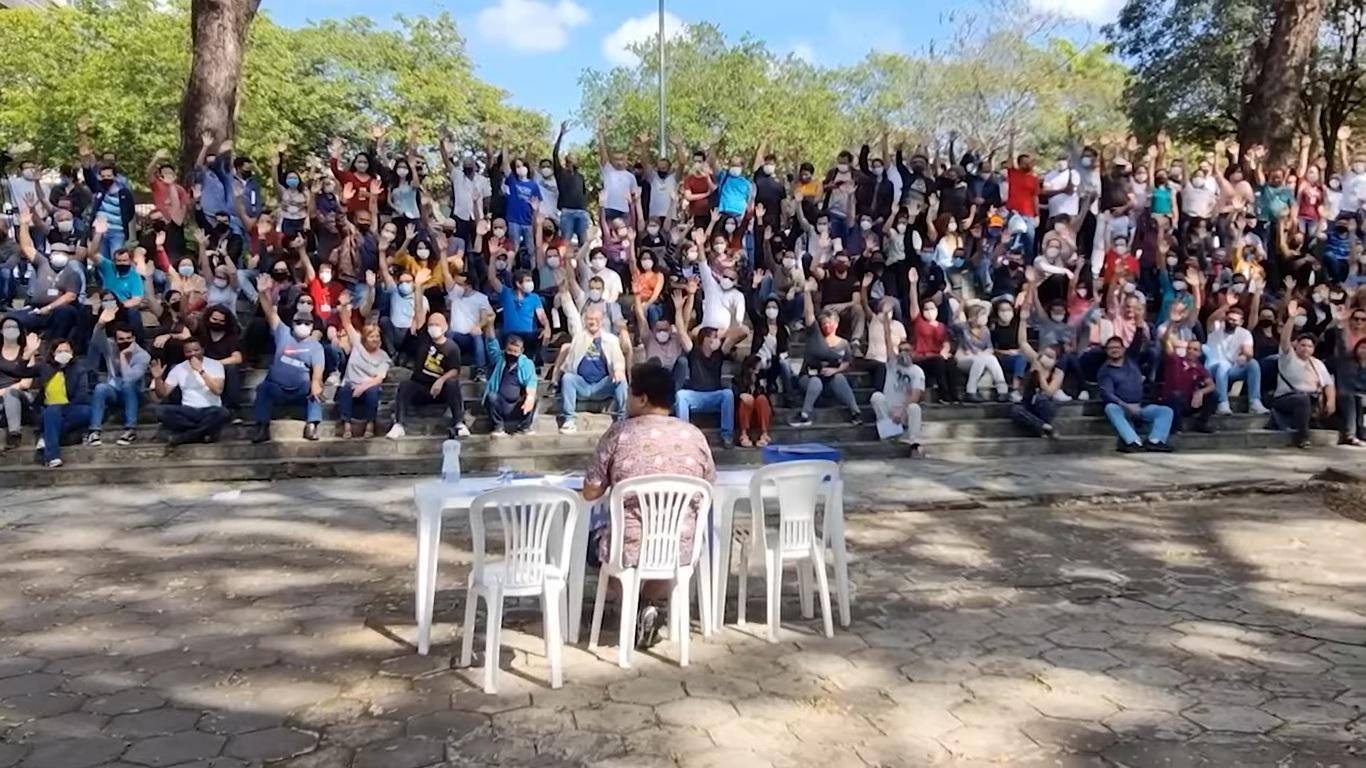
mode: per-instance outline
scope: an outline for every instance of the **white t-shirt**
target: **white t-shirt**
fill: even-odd
[[[466,177],[460,166],[452,166],[450,173],[452,188],[452,200],[451,213],[452,217],[468,221],[474,219],[475,203],[491,195],[491,187],[487,177],[477,173],[472,178]]]
[[[671,173],[662,179],[654,168],[650,168],[647,173],[651,191],[649,210],[646,215],[651,218],[665,218],[670,219],[674,218],[675,200],[677,193],[677,181],[676,174]]]
[[[902,341],[908,337],[904,324],[894,319],[890,323],[890,344],[886,336],[881,318],[874,318],[869,321],[868,330],[868,347],[865,357],[869,360],[884,363],[888,362],[888,349],[897,349]]]
[[[703,294],[703,305],[702,326],[716,328],[719,333],[725,333],[732,325],[733,317],[738,316],[743,324],[745,307],[745,297],[737,285],[730,290],[723,290],[709,267],[704,267],[700,269]]]
[[[449,323],[451,331],[462,334],[471,335],[478,332],[480,315],[485,311],[493,311],[487,296],[479,291],[473,291],[468,296],[464,295],[464,287],[457,286],[448,295],[448,302],[450,314]]]
[[[165,380],[168,386],[179,388],[182,394],[181,402],[185,407],[196,408],[222,407],[221,397],[209,390],[202,377],[192,369],[188,361],[180,363],[171,369]],[[205,357],[202,361],[203,374],[211,379],[224,380],[225,372],[221,363]]]
[[[539,188],[541,199],[538,209],[541,216],[558,222],[559,218],[558,191],[558,185],[553,175],[548,178],[538,175],[536,181]]]
[[[638,189],[639,185],[633,173],[628,170],[617,170],[609,164],[602,166],[601,174],[604,191],[606,195],[605,208],[626,212],[631,210],[631,193]]]
[[[1353,173],[1349,167],[1341,173],[1342,188],[1342,196],[1340,206],[1340,212],[1353,212],[1361,209],[1366,211],[1366,173],[1359,174]]]
[[[1253,345],[1253,337],[1247,328],[1240,327],[1229,333],[1224,323],[1218,322],[1207,338],[1208,364],[1219,362],[1236,365],[1239,353],[1245,349],[1251,350]]]
[[[923,392],[926,385],[925,375],[922,369],[914,363],[904,368],[896,357],[888,367],[883,392],[890,409],[904,408],[907,404],[909,395],[913,392]]]
[[[1203,180],[1203,186],[1197,186],[1193,180],[1187,182],[1182,189],[1182,215],[1209,220],[1214,217],[1218,196],[1218,186],[1214,180],[1207,177]]]
[[[1324,363],[1316,357],[1310,357],[1307,361],[1301,359],[1293,349],[1290,353],[1282,352],[1278,358],[1278,373],[1275,393],[1277,397],[1295,392],[1312,394],[1333,381]]]
[[[1045,176],[1042,187],[1045,191],[1056,191],[1060,193],[1048,198],[1048,213],[1050,217],[1066,215],[1075,217],[1079,212],[1079,201],[1080,178],[1076,170],[1061,171],[1055,170],[1050,172]],[[1066,189],[1070,181],[1073,186],[1073,192],[1069,194],[1061,191]]]

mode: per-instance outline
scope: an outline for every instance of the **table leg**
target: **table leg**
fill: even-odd
[[[435,598],[441,531],[441,510],[420,510],[418,522],[418,543],[416,585],[416,618],[418,626],[418,653],[425,656],[429,650]]]

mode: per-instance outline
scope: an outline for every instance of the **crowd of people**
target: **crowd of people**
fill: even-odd
[[[598,182],[590,186],[579,155],[562,151],[564,124],[549,157],[531,157],[499,146],[499,130],[483,148],[459,148],[447,134],[429,157],[411,136],[396,145],[377,127],[370,147],[347,156],[334,139],[325,162],[277,147],[262,165],[210,134],[188,179],[160,152],[135,187],[112,153],[96,154],[82,124],[76,138],[80,162],[50,171],[21,152],[3,153],[5,215],[0,225],[0,390],[7,449],[18,447],[24,423],[36,428],[41,462],[60,467],[62,438],[76,432],[98,446],[108,418],[117,422],[118,445],[133,444],[143,410],[153,410],[168,446],[213,441],[244,409],[246,371],[266,369],[253,391],[254,441],[267,441],[282,406],[302,409],[305,439],[318,440],[327,405],[343,438],[404,438],[419,408],[441,406],[454,439],[470,434],[462,379],[473,379],[494,437],[534,433],[543,387],[557,393],[560,432],[573,433],[584,401],[609,401],[609,413],[626,415],[632,370],[643,363],[669,371],[676,417],[716,411],[724,445],[767,446],[777,407],[789,409],[793,426],[808,426],[823,402],[860,424],[863,409],[849,373],[868,371],[878,433],[919,448],[923,402],[1008,402],[1022,430],[1048,438],[1061,401],[1101,398],[1121,451],[1170,451],[1173,431],[1215,429],[1214,415],[1231,413],[1236,384],[1249,412],[1262,413],[1304,446],[1312,424],[1337,426],[1343,444],[1362,445],[1366,374],[1366,147],[1354,155],[1347,130],[1333,164],[1303,155],[1295,167],[1269,167],[1264,149],[1220,144],[1198,160],[1178,157],[1164,136],[1153,145],[1083,146],[1041,159],[1009,149],[1003,162],[954,136],[946,155],[900,146],[841,153],[820,171],[812,161],[786,167],[762,146],[753,154],[628,157],[597,135]],[[429,173],[439,154],[445,173]]]

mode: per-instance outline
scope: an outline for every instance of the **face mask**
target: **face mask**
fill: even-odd
[[[1060,253],[1060,249],[1056,246],[1051,246],[1045,249],[1045,256],[1050,259],[1055,259],[1059,257]]]
[[[427,325],[427,331],[430,338],[437,341],[441,340],[445,334],[445,328],[437,325]]]
[[[873,221],[864,220],[860,222],[860,228],[864,231],[870,231],[873,226]]]
[[[602,298],[602,291],[599,289],[590,289],[588,292],[588,297],[590,302],[599,302]]]
[[[430,249],[425,247],[416,249],[416,257],[420,260],[425,260],[429,258],[431,253]]]
[[[1178,258],[1174,257],[1168,257],[1166,260],[1167,266],[1170,268],[1174,268],[1178,263]]]
[[[402,282],[398,284],[397,289],[399,294],[404,297],[412,297],[414,290],[414,285],[410,282]]]
[[[296,177],[291,176],[286,178],[286,186],[291,189],[297,189],[300,184],[300,179]]]
[[[1063,172],[1067,171],[1069,167],[1069,162],[1066,160],[1059,160],[1056,165],[1057,171]]]
[[[557,256],[549,256],[546,260],[547,266],[553,269],[559,268],[560,263],[560,258]]]
[[[733,221],[726,223],[725,228],[725,232],[732,233],[736,230],[737,226]]]
[[[527,179],[529,176],[529,169],[525,167],[518,167],[516,170],[516,175],[521,179]]]
[[[1117,244],[1113,247],[1115,252],[1120,255],[1125,255],[1129,252],[1129,248],[1127,244]]]
[[[553,168],[541,168],[540,172],[543,178],[550,179],[553,175]]]
[[[402,167],[396,169],[395,173],[398,178],[405,179],[409,177],[409,169]]]
[[[796,267],[796,260],[793,258],[785,258],[782,263],[784,267],[790,270]]]
[[[1178,280],[1178,281],[1173,282],[1173,288],[1177,293],[1186,291],[1187,285],[1185,281]]]
[[[318,277],[320,282],[325,285],[329,284],[333,277],[331,271],[323,271],[318,273]]]
[[[213,281],[213,285],[217,288],[222,289],[227,287],[229,283],[227,278],[220,277],[216,277]]]
[[[770,306],[765,309],[765,316],[770,320],[775,320],[779,315],[779,308]]]
[[[60,366],[65,366],[72,360],[72,353],[68,351],[59,351],[54,354],[54,362]]]
[[[937,320],[938,313],[937,309],[929,309],[925,310],[922,310],[922,314],[927,321],[933,322]]]
[[[108,190],[112,189],[114,187],[115,181],[114,179],[102,179],[100,183],[103,189]]]
[[[602,271],[606,266],[606,262],[605,258],[595,258],[591,260],[591,266],[594,271]]]
[[[1295,328],[1301,328],[1307,325],[1308,317],[1304,315],[1297,315],[1293,322]]]
[[[178,274],[183,277],[188,277],[193,275],[195,270],[191,265],[180,265],[177,270]]]
[[[1050,318],[1055,322],[1060,323],[1064,322],[1066,316],[1064,312],[1050,312]]]
[[[724,277],[720,279],[719,284],[722,290],[728,291],[734,288],[735,284],[735,281],[729,278]]]
[[[845,163],[841,163],[837,165],[837,169],[839,173],[847,173],[849,170],[849,165]]]
[[[765,173],[770,176],[774,175],[776,169],[776,165],[771,163],[763,164],[763,169]]]
[[[726,253],[727,247],[725,243],[718,243],[713,246],[714,252],[719,255],[723,255]]]
[[[1246,284],[1242,283],[1232,283],[1231,288],[1232,292],[1236,294],[1243,294],[1246,290]]]
[[[1012,322],[1014,318],[1014,313],[1009,311],[1003,311],[998,314],[999,320],[1002,324],[1008,324]]]
[[[115,342],[118,349],[123,350],[129,349],[133,344],[133,340],[128,340],[124,341],[117,341]]]
[[[364,234],[369,232],[371,228],[371,223],[367,222],[361,222],[356,224],[356,228],[360,233]]]
[[[648,259],[640,261],[640,265],[641,269],[645,271],[650,271],[653,267],[653,261]]]
[[[53,269],[59,270],[65,267],[69,261],[69,257],[63,253],[58,253],[50,256],[49,261]]]
[[[500,259],[495,261],[495,269],[500,272],[506,270],[508,265],[506,260]]]
[[[671,336],[670,331],[656,331],[654,335],[658,343],[663,344],[668,342]]]
[[[883,171],[882,166],[871,166],[870,169],[871,173],[875,176],[880,177]]]
[[[503,228],[496,228],[492,230],[495,238],[501,238],[505,236],[506,230]]]
[[[659,227],[656,225],[648,225],[647,228],[647,233],[652,236],[659,234]]]
[[[1313,295],[1313,301],[1317,304],[1322,304],[1327,303],[1328,299],[1328,294],[1325,292],[1315,292]]]
[[[116,264],[115,267],[116,273],[121,276],[128,274],[131,269],[132,264]]]
[[[730,175],[735,176],[741,176],[743,172],[743,167],[739,166],[731,166],[729,170]]]
[[[296,323],[293,327],[293,334],[297,340],[302,340],[311,335],[312,329],[312,325],[308,323]]]
[[[0,336],[6,341],[12,342],[17,340],[21,334],[20,328],[9,326],[0,331]]]
[[[70,220],[59,220],[56,225],[59,232],[66,234],[71,234],[74,230],[74,221]]]
[[[523,281],[520,283],[520,287],[523,293],[528,294],[534,291],[534,281]]]

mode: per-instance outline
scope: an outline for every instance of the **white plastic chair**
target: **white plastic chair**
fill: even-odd
[[[546,487],[516,486],[494,489],[477,497],[471,505],[470,520],[473,543],[473,563],[468,579],[461,656],[462,667],[471,665],[478,598],[486,601],[484,692],[496,693],[504,597],[541,597],[546,656],[551,670],[551,688],[562,687],[561,660],[567,607],[566,582],[575,527],[582,514],[582,497],[570,490]],[[503,532],[503,558],[494,562],[486,562],[485,511],[490,508],[498,510]]]
[[[796,562],[803,618],[811,618],[813,614],[811,584],[812,569],[820,595],[824,634],[833,637],[830,593],[825,560],[825,532],[830,523],[829,516],[840,513],[837,500],[839,469],[835,462],[814,460],[782,463],[768,466],[756,472],[750,483],[751,533],[749,545],[742,547],[738,593],[737,619],[740,624],[746,623],[747,593],[750,551],[763,549],[767,587],[767,621],[769,642],[777,642],[780,616],[782,572],[785,563]],[[778,528],[770,532],[765,523],[764,490],[767,483],[773,483],[779,507]],[[817,504],[822,501],[827,525],[818,527],[815,520]]]
[[[707,568],[697,568],[708,529],[713,493],[710,484],[698,478],[672,475],[658,475],[625,480],[613,488],[609,504],[611,520],[609,557],[600,570],[588,646],[597,647],[609,580],[615,578],[620,583],[622,597],[618,659],[620,668],[630,668],[641,583],[666,579],[674,584],[670,598],[670,638],[679,643],[680,667],[689,665],[690,604],[690,583],[695,571],[698,575],[703,627],[709,625],[711,612],[710,575]],[[637,499],[641,522],[641,542],[638,562],[630,567],[623,563],[624,502],[631,495]],[[679,557],[683,524],[693,508],[698,509],[691,550]]]

